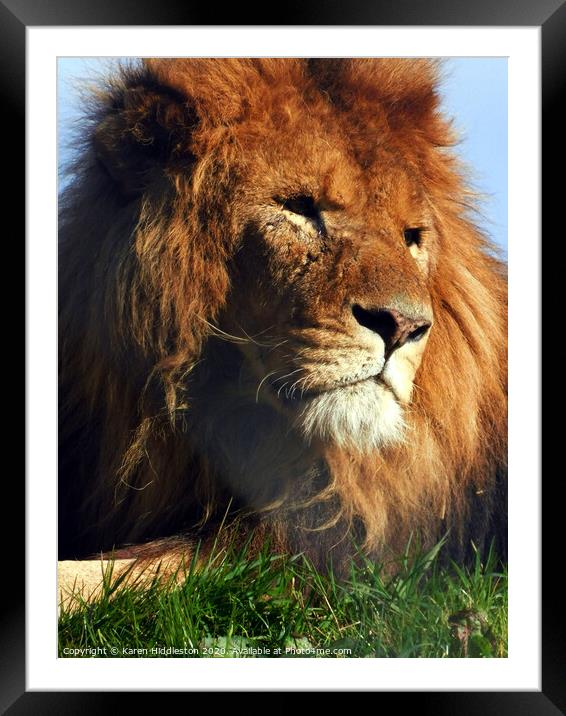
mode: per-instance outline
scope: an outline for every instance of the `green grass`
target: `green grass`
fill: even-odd
[[[272,556],[267,548],[259,556],[250,559],[246,549],[213,555],[204,566],[188,565],[185,582],[178,587],[156,579],[148,589],[125,585],[105,586],[102,597],[92,605],[82,602],[61,613],[59,624],[59,656],[154,657],[158,656],[183,657],[313,657],[507,657],[507,575],[491,551],[483,564],[477,554],[474,565],[465,569],[455,564],[441,564],[439,557],[443,544],[415,557],[401,556],[399,572],[389,577],[380,566],[366,562],[352,569],[349,579],[338,581],[331,575],[319,575],[303,557]]]

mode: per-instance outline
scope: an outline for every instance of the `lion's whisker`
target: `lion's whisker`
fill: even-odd
[[[314,374],[310,375],[312,376],[306,376],[304,380],[304,384],[302,389],[301,392],[301,398],[303,398],[304,394],[313,384],[317,376]]]
[[[230,342],[241,343],[247,343],[251,342],[249,338],[245,338],[240,336],[235,336],[223,330],[206,320],[201,317],[198,318],[211,328],[215,336],[215,337],[226,340]]]
[[[300,378],[294,382],[291,387],[290,391],[290,398],[293,399],[298,386],[303,378]]]
[[[286,385],[288,385],[288,382],[290,381],[288,381],[282,385],[278,390],[277,393],[277,397],[279,397],[281,392]]]
[[[269,379],[272,375],[275,375],[278,371],[279,370],[274,370],[263,377],[258,386],[256,391],[255,402],[258,403],[259,401],[259,395],[261,388],[265,381]]]
[[[289,377],[298,372],[304,370],[304,368],[300,367],[295,370],[290,372],[278,378],[273,381],[274,384],[279,381]]]
[[[254,338],[260,335],[265,333],[275,327],[275,324],[273,324],[262,330],[257,332],[251,336],[250,337]]]
[[[272,344],[268,343],[261,343],[255,340],[255,336],[259,335],[269,330],[272,326],[257,333],[252,336],[248,334],[246,330],[239,324],[237,325],[245,335],[249,342],[253,343],[259,347],[266,348],[270,348]]]
[[[269,349],[268,353],[270,353],[277,349],[278,348],[288,342],[289,339],[285,339],[277,343]],[[285,356],[283,357],[292,357],[289,355]]]

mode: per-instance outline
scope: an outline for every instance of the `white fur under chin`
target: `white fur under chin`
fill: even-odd
[[[367,381],[325,392],[306,400],[306,404],[296,419],[295,426],[304,436],[308,442],[317,439],[362,452],[366,452],[402,441],[405,433],[405,422],[403,418],[403,410],[390,390],[372,380]]]

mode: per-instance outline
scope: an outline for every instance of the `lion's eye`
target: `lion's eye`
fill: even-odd
[[[404,238],[405,242],[408,247],[415,245],[418,247],[421,245],[423,231],[422,227],[418,227],[414,228],[404,228]]]
[[[324,230],[324,223],[319,210],[313,197],[306,195],[299,195],[277,200],[282,204],[284,209],[293,213],[304,217],[314,223],[318,231],[321,232]]]

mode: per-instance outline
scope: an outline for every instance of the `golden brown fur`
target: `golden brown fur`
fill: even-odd
[[[60,546],[63,559],[178,534],[206,541],[227,513],[241,538],[253,527],[277,549],[307,552],[316,563],[347,561],[351,536],[376,558],[402,548],[413,531],[425,545],[449,531],[454,555],[506,531],[506,282],[504,269],[470,219],[472,200],[450,148],[454,141],[449,125],[438,111],[436,65],[426,60],[151,60],[123,70],[89,102],[90,117],[72,185],[64,197],[60,234]],[[375,428],[362,408],[351,425],[346,407],[371,398],[376,383],[330,393],[344,414],[337,425],[320,395],[351,379],[350,366],[371,364],[374,337],[352,318],[351,303],[399,308],[435,320],[418,354],[406,353],[417,374],[401,381],[409,391],[400,404],[380,387],[384,428]],[[326,225],[316,230],[303,208],[288,210],[297,194],[313,196]],[[403,244],[403,227],[427,225],[422,246]],[[277,384],[281,374],[295,370],[304,383]],[[314,385],[320,391],[302,403],[294,391]],[[279,405],[277,389],[291,391]],[[307,411],[315,427],[298,417]]]

